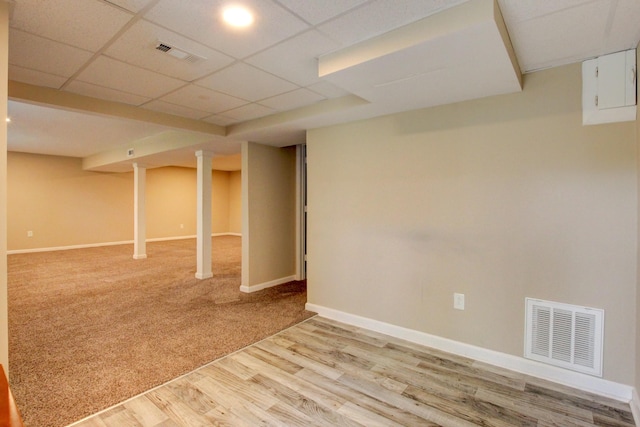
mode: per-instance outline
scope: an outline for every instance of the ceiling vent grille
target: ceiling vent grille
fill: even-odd
[[[158,41],[156,44],[155,49],[161,52],[166,53],[175,58],[181,60],[192,63],[196,63],[206,59],[203,57],[186,51],[186,50],[178,48],[169,44],[164,42]]]
[[[526,320],[525,357],[531,359],[580,372],[598,376],[602,376],[602,362],[604,319],[604,311],[600,309],[588,308],[559,303],[526,298]]]

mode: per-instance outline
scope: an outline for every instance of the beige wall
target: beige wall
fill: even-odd
[[[243,145],[242,183],[243,225],[243,254],[242,287],[249,287],[263,284],[291,276],[295,274],[294,256],[295,238],[295,148],[278,148],[245,141]]]
[[[634,323],[636,337],[635,358],[635,387],[637,391],[640,390],[640,329],[638,325],[640,321],[640,207],[639,205],[638,216],[638,233],[637,266],[637,270],[636,305],[636,320]],[[640,108],[637,107],[636,124],[636,148],[638,156],[637,159],[638,162],[637,167],[639,172],[640,170]],[[637,47],[636,58],[637,62],[636,66],[636,70],[640,70],[640,56],[637,54],[640,53],[640,43]],[[640,173],[638,175],[638,199],[640,203]],[[640,85],[636,84],[637,96],[637,100],[640,100]]]
[[[242,223],[241,219],[242,215],[241,178],[241,171],[235,171],[229,173],[229,227],[228,229],[230,233],[242,233]]]
[[[194,169],[175,167],[148,169],[146,181],[146,202],[147,238],[175,237],[196,234],[196,176]]]
[[[230,181],[229,172],[221,171],[213,171],[212,180],[212,234],[222,233],[226,233],[230,231],[229,224],[229,213]]]
[[[0,363],[4,366],[5,370],[9,370],[8,343],[8,319],[7,296],[7,261],[6,257],[7,247],[7,178],[7,124],[3,120],[0,126]],[[0,99],[6,100],[8,96],[7,84],[8,78],[8,39],[9,17],[9,3],[0,1]],[[7,117],[7,101],[0,103],[0,117]]]
[[[8,250],[18,250],[129,241],[133,238],[133,173],[103,173],[82,171],[81,159],[10,152],[8,158]],[[148,239],[196,235],[196,169],[173,167],[147,169],[146,197],[147,235]],[[229,233],[229,208],[231,172],[213,171],[212,182],[212,233]],[[33,231],[33,237],[27,237],[27,230]]]
[[[526,75],[523,93],[490,98],[309,131],[308,136],[308,302],[517,356],[523,356],[525,296],[606,309],[604,378],[631,385],[634,375],[638,201],[635,123],[581,126],[581,67],[576,64]],[[466,311],[453,310],[453,292],[466,294]]]
[[[8,240],[9,250],[56,247],[131,240],[133,236],[133,172],[121,174],[100,173],[83,171],[81,166],[82,160],[77,158],[37,155],[9,152],[8,157]],[[33,237],[26,237],[29,230],[33,232]]]

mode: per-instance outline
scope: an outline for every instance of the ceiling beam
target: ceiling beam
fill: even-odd
[[[211,141],[212,136],[207,134],[179,131],[167,131],[159,134],[137,140],[129,144],[99,153],[83,158],[82,166],[84,170],[109,170],[113,165],[126,163],[127,164],[140,163],[146,165],[145,158],[164,152],[198,146]]]
[[[9,99],[19,101],[89,113],[97,114],[152,123],[184,130],[200,132],[212,135],[224,136],[226,132],[225,127],[205,122],[154,111],[122,103],[104,100],[53,89],[10,80],[8,87]]]

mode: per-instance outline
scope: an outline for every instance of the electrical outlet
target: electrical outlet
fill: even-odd
[[[27,237],[33,237],[33,231],[29,230],[28,232],[27,230]]]
[[[454,309],[463,310],[465,309],[465,298],[464,294],[456,293],[454,293]]]

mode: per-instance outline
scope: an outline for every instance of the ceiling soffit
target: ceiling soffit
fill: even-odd
[[[522,91],[522,77],[498,6],[495,1],[472,0],[382,35],[320,57],[319,64],[319,75],[330,82],[372,103],[382,104],[397,111],[425,107],[507,93]]]

